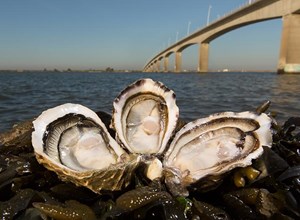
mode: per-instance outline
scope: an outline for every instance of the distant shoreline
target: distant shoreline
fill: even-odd
[[[41,73],[110,73],[108,72],[115,73],[131,73],[144,72],[141,70],[115,70],[111,71],[103,70],[0,70],[0,73],[32,73],[36,72]],[[277,73],[277,71],[273,70],[230,70],[226,71],[218,70],[213,70],[206,73],[257,73]],[[195,70],[187,70],[189,71],[185,71],[179,72],[180,73],[195,73],[204,74],[199,72]],[[178,72],[169,71],[167,72],[160,71],[162,72],[152,72],[155,73],[175,73],[177,74]]]

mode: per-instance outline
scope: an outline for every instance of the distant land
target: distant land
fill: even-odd
[[[18,69],[12,70],[14,69],[4,70],[6,69],[1,70],[0,68],[0,73],[15,72],[23,73],[30,72],[71,72],[69,73],[76,72],[96,72],[94,73],[101,72],[140,72],[143,70],[125,70],[127,69],[116,70],[110,67],[105,68],[107,69],[69,69],[71,68],[65,69],[32,69],[34,70],[26,69],[22,70]]]
[[[99,73],[104,72],[108,72],[125,73],[142,72],[142,70],[133,70],[121,69],[115,70],[114,68],[108,67],[105,69],[69,69],[71,68],[65,69],[44,69],[24,70],[14,69],[16,70],[11,69],[5,70],[6,69],[1,70],[0,68],[0,73],[16,72],[20,73],[33,72],[53,72],[51,73],[60,72],[67,72],[71,73],[80,72]],[[219,69],[215,70],[211,70],[208,72],[277,72],[273,70],[238,70],[232,69],[234,70],[228,69]],[[197,70],[183,70],[182,73],[192,73],[197,72]],[[167,72],[171,73],[174,71],[169,71]]]

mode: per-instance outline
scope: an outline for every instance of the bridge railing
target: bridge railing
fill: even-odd
[[[205,28],[208,26],[218,22],[219,21],[245,8],[259,1],[263,1],[261,0],[248,0],[243,4],[242,4],[238,7],[237,8],[232,10],[229,12],[224,14],[211,22],[210,22],[207,24],[203,25],[195,30],[189,34],[189,36],[192,35]],[[181,39],[177,41],[177,42],[188,37],[188,36],[186,36]],[[163,49],[163,50],[169,47],[169,46]]]
[[[241,5],[237,8],[233,10],[232,10],[228,13],[227,13],[222,16],[221,16],[213,22],[211,23],[213,23],[222,19],[235,13],[238,11],[239,11],[249,6],[250,5],[259,1],[263,1],[261,0],[248,0],[247,2]]]
[[[200,30],[205,28],[206,27],[215,23],[241,10],[259,1],[263,1],[261,0],[249,0],[247,1],[243,4],[242,4],[238,7],[237,8],[230,11],[231,12],[226,13],[221,16],[218,16],[218,18],[210,22],[209,23],[202,26],[193,32],[192,34],[195,33]]]

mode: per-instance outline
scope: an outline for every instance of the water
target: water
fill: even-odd
[[[0,132],[4,132],[16,123],[24,120],[31,119],[37,116],[44,110],[68,102],[76,103],[84,105],[95,111],[105,111],[111,113],[113,100],[126,86],[138,79],[148,77],[163,82],[166,86],[175,91],[177,98],[177,104],[180,110],[180,117],[188,121],[207,116],[209,114],[224,111],[242,111],[253,110],[266,100],[270,100],[272,103],[270,110],[278,113],[276,119],[281,122],[292,116],[300,116],[300,75],[278,75],[275,73],[210,73],[206,74],[188,73],[177,74],[173,73],[77,73],[14,73],[0,73]]]

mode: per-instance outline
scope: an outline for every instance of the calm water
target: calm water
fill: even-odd
[[[119,93],[123,89],[129,84],[140,78],[148,77],[163,82],[166,86],[175,91],[180,112],[180,117],[188,121],[202,117],[204,117],[209,114],[224,111],[240,111],[253,110],[259,105],[266,100],[270,100],[272,103],[270,110],[278,113],[277,120],[281,123],[291,116],[300,116],[300,75],[278,75],[274,73],[211,73],[207,74],[187,73],[182,74],[168,73],[154,73],[150,74],[140,73],[0,73],[0,132],[3,132],[19,121],[30,119],[40,114],[44,110],[68,102],[76,103],[84,105],[95,111],[105,111],[111,113],[113,100]]]

